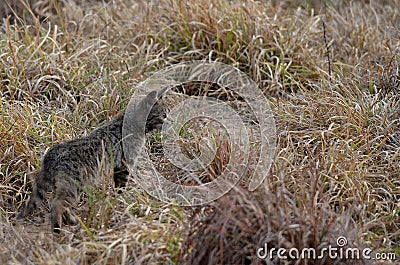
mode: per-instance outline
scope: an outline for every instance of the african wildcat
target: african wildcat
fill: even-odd
[[[126,111],[124,113],[102,126],[96,129],[87,136],[59,144],[54,147],[46,153],[42,161],[41,170],[37,173],[35,184],[29,201],[19,214],[17,218],[23,218],[33,213],[45,197],[48,190],[55,190],[54,198],[51,205],[50,216],[51,226],[55,232],[59,232],[63,221],[70,223],[76,223],[75,219],[70,212],[69,207],[77,200],[80,187],[101,182],[102,179],[99,173],[100,166],[114,169],[114,181],[117,186],[121,186],[125,185],[127,174],[127,170],[124,164],[124,157],[122,139],[122,128]],[[143,123],[146,118],[145,129],[148,132],[158,128],[162,125],[164,117],[163,108],[158,100],[167,92],[167,88],[159,92],[153,91],[139,101],[134,108],[135,113],[130,115],[135,115],[135,117],[127,119],[130,123]],[[134,137],[138,146],[134,148],[137,154],[142,147],[145,137],[143,129],[135,132],[129,137]],[[132,124],[137,127],[142,125]]]

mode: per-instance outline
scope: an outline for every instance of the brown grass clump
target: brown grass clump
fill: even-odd
[[[399,92],[400,32],[399,1],[193,1],[148,1],[121,0],[109,1],[47,0],[41,1],[5,0],[0,6],[0,264],[294,264],[350,264],[354,261],[321,259],[317,260],[263,260],[256,257],[257,249],[264,246],[302,249],[312,247],[318,249],[330,244],[335,245],[338,235],[347,237],[348,247],[371,248],[374,253],[393,254],[392,260],[365,260],[358,263],[398,264],[400,252],[400,103]],[[239,68],[256,82],[271,104],[277,128],[277,151],[265,184],[253,193],[248,191],[245,179],[229,193],[206,207],[190,209],[164,204],[149,196],[131,179],[126,189],[87,189],[77,210],[80,225],[67,227],[61,236],[52,236],[47,220],[48,206],[45,202],[40,211],[22,223],[15,220],[16,213],[28,196],[34,175],[46,150],[58,143],[81,136],[117,114],[125,108],[137,84],[157,70],[180,62],[194,59],[222,62]],[[214,175],[221,171],[231,150],[221,143],[217,157],[211,167]],[[231,100],[237,112],[244,112],[239,99],[224,97],[217,93],[213,96]],[[195,142],[182,142],[190,154],[198,147]],[[159,151],[157,139],[150,143],[149,151]],[[168,174],[169,167],[163,164],[159,167],[163,174]]]
[[[328,202],[324,202],[324,198],[318,197],[319,191],[310,189],[319,189],[315,175],[309,177],[314,183],[313,187],[306,186],[299,188],[306,201],[296,201],[297,195],[289,191],[284,184],[277,188],[275,195],[267,190],[260,190],[255,193],[250,193],[246,188],[240,187],[236,188],[216,203],[212,209],[212,213],[205,217],[197,217],[191,220],[191,231],[185,243],[185,247],[181,249],[181,261],[185,264],[295,264],[298,259],[290,257],[287,251],[284,255],[288,256],[286,260],[277,258],[277,249],[281,248],[289,250],[293,248],[297,249],[300,255],[307,249],[316,249],[314,259],[312,255],[304,257],[300,264],[333,264],[338,261],[342,264],[369,264],[367,260],[348,259],[331,259],[328,255],[324,255],[323,249],[330,246],[338,248],[337,239],[342,236],[352,241],[343,250],[362,247],[359,241],[361,231],[357,229],[349,216],[332,212]],[[295,256],[296,252],[290,253]]]

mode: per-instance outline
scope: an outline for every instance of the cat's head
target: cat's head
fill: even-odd
[[[161,129],[166,117],[166,110],[163,98],[169,89],[165,88],[166,89],[156,90],[149,93],[145,96],[140,98],[133,98],[129,105],[124,114],[124,125],[127,132],[136,135],[151,131],[155,129]]]
[[[149,132],[156,129],[161,129],[165,119],[166,119],[167,115],[166,111],[166,107],[164,103],[163,98],[168,91],[170,89],[166,88],[158,91],[153,91],[148,94],[144,99],[145,102],[146,100],[146,105],[148,106],[152,106],[148,116],[147,118],[145,130],[147,132]]]

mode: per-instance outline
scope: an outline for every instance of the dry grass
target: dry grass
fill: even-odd
[[[398,0],[388,1],[308,1],[142,1],[124,0],[106,1],[52,0],[20,2],[7,0],[16,13],[2,2],[0,10],[2,16],[0,38],[0,264],[159,264],[238,264],[263,263],[256,257],[255,250],[265,243],[275,247],[320,247],[330,243],[334,245],[338,235],[346,236],[351,246],[374,248],[374,252],[391,252],[400,255],[400,72],[400,21]],[[32,178],[45,151],[55,144],[83,135],[124,109],[137,85],[158,68],[193,59],[214,60],[238,67],[250,76],[267,96],[274,112],[278,135],[276,156],[265,186],[252,193],[240,186],[207,209],[183,209],[173,205],[164,205],[147,195],[132,182],[121,194],[112,190],[88,190],[80,206],[81,225],[68,228],[63,235],[54,237],[49,231],[46,208],[25,222],[16,222],[15,213],[29,194]],[[299,264],[334,264],[327,260],[301,260]],[[293,260],[275,260],[272,264],[296,264]],[[326,43],[324,37],[323,20],[326,27]]]

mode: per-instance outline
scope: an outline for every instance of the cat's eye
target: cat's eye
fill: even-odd
[[[162,118],[165,119],[167,118],[167,113],[163,112],[165,113],[162,113]]]

